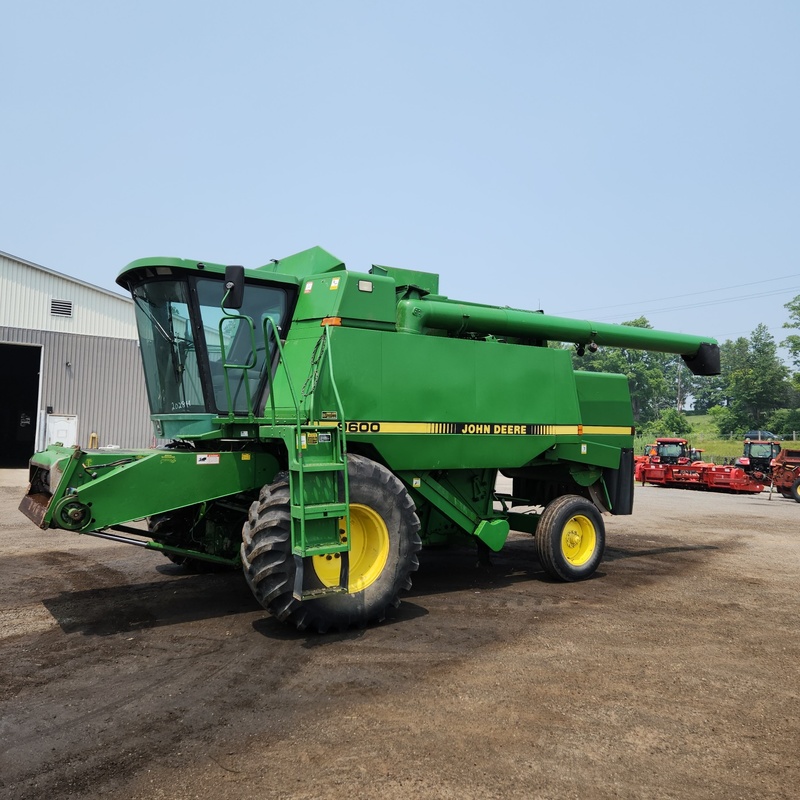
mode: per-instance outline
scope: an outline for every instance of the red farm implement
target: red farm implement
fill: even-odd
[[[701,462],[695,462],[691,464],[667,464],[653,463],[641,465],[639,481],[645,483],[672,488],[680,488],[737,493],[759,494],[765,487],[739,467],[733,466],[722,466]]]
[[[772,466],[771,475],[772,487],[784,496],[800,503],[800,450],[781,449],[775,458]]]

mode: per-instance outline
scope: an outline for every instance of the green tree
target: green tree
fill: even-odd
[[[730,408],[717,405],[709,409],[708,413],[721,435],[733,434],[737,433],[742,434],[747,427],[732,411]]]
[[[673,408],[668,408],[661,412],[658,419],[662,427],[664,435],[679,437],[688,437],[692,432],[692,427],[689,421],[685,415],[679,411]]]
[[[789,311],[789,320],[783,324],[783,328],[793,330],[800,330],[800,295],[797,295],[788,303],[783,306]],[[800,368],[800,335],[796,334],[789,334],[781,344],[788,349],[793,364],[796,368]]]
[[[662,436],[687,437],[692,433],[692,427],[686,416],[675,408],[666,408],[660,412],[658,416],[653,420],[645,423],[638,430],[639,434],[646,437],[651,438]]]
[[[789,371],[779,358],[775,341],[764,324],[759,324],[754,330],[749,340],[742,337],[734,341],[726,341],[721,347],[721,363],[724,385],[720,388],[717,406],[709,409],[721,434],[738,433],[750,428],[764,428],[769,414],[784,406],[790,394]]]
[[[735,432],[740,426],[743,430],[748,426],[744,414],[740,422],[732,409],[733,401],[731,390],[730,376],[741,371],[749,369],[750,357],[750,347],[748,339],[740,337],[735,340],[727,340],[720,345],[721,374],[697,382],[695,410],[713,413],[714,419],[720,431],[724,433]],[[725,414],[719,413],[724,409]]]
[[[726,379],[721,375],[719,376],[693,376],[691,393],[693,398],[693,408],[696,413],[706,413],[713,407],[723,405],[726,399]]]
[[[780,408],[768,416],[765,424],[766,429],[781,437],[787,437],[791,438],[792,433],[796,432],[800,433],[800,408]]]
[[[785,404],[789,388],[788,383],[789,371],[779,358],[776,344],[767,327],[762,323],[756,327],[750,338],[748,356],[746,364],[733,372],[729,377],[730,392],[733,398],[732,405],[748,415],[759,428],[769,413]]]

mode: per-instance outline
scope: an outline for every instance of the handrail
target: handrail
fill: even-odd
[[[345,456],[347,452],[346,443],[345,420],[343,406],[334,375],[333,366],[331,341],[330,326],[324,326],[327,348],[326,359],[329,372],[331,385],[335,399],[337,415],[339,419],[341,427],[341,437],[342,451]]]
[[[262,322],[266,350],[269,352],[269,339],[271,334],[276,344],[278,355],[278,365],[282,365],[295,412],[298,435],[301,424],[300,407],[288,368],[285,362],[283,350],[276,324],[268,314]],[[267,375],[268,393],[272,415],[272,427],[276,426],[277,415],[274,397],[274,383],[272,367],[270,363]]]
[[[312,351],[310,365],[310,371],[301,389],[301,400],[305,401],[308,397],[308,401],[305,406],[306,414],[307,419],[311,420],[315,418],[314,395],[320,376],[320,364],[325,356],[328,345],[327,331],[327,327],[325,327],[316,342]]]
[[[349,508],[350,503],[349,486],[349,478],[347,466],[347,452],[346,427],[343,406],[334,375],[332,353],[330,326],[325,325],[324,330],[327,347],[326,359],[340,427],[340,448],[343,465],[342,475],[343,479],[344,501],[347,511],[345,518],[346,539],[348,544],[348,553],[350,552],[351,534],[351,522]],[[343,564],[341,569],[345,569]]]
[[[288,368],[285,362],[283,350],[275,321],[267,314],[262,323],[266,351],[269,353],[269,339],[274,338],[278,355],[278,362],[275,368],[282,364],[294,409],[296,423],[294,449],[298,467],[299,485],[296,491],[301,500],[304,496],[304,475],[302,454],[301,411]],[[271,412],[271,426],[275,427],[277,420],[277,414],[274,396],[274,385],[272,363],[270,363],[267,372],[267,386]],[[301,546],[305,547],[305,519],[300,517],[300,536]]]
[[[220,319],[218,327],[219,331],[219,339],[229,420],[233,420],[235,416],[229,382],[228,370],[233,369],[242,370],[247,407],[248,418],[251,422],[254,417],[249,381],[249,370],[254,368],[257,363],[257,358],[255,332],[255,327],[252,319],[248,316],[240,314],[231,314],[223,307],[224,316]],[[245,321],[249,329],[251,345],[250,357],[247,363],[241,364],[228,364],[224,341],[223,328],[224,323],[233,319]]]

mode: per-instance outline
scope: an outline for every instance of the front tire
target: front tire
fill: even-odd
[[[789,496],[797,502],[800,502],[800,478],[793,482],[789,490],[790,494]]]
[[[351,533],[348,592],[298,602],[293,595],[295,568],[291,538],[291,512],[288,473],[280,473],[271,484],[263,488],[257,501],[252,504],[242,534],[241,558],[246,579],[258,602],[280,620],[295,625],[299,630],[310,629],[324,632],[331,628],[341,630],[383,620],[389,610],[399,606],[399,591],[411,588],[411,573],[418,568],[419,534],[420,523],[412,500],[402,482],[382,465],[361,456],[349,455],[347,459],[351,518]],[[319,586],[332,586],[338,582],[338,566],[323,557],[306,559],[305,570]]]
[[[564,495],[551,502],[545,509],[537,526],[535,538],[539,559],[546,573],[552,578],[562,581],[574,581],[587,578],[595,572],[602,559],[605,547],[605,530],[601,514],[590,501],[577,495]]]

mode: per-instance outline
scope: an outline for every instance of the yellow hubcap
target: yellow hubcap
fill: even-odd
[[[569,519],[562,531],[561,542],[562,553],[568,562],[574,566],[581,566],[589,561],[597,546],[597,536],[594,524],[588,517],[581,515],[575,515]]]
[[[351,539],[350,544],[348,593],[355,593],[367,588],[380,576],[386,564],[389,553],[389,537],[388,530],[382,517],[370,507],[358,504],[350,504],[350,527]],[[341,558],[337,556],[313,556],[313,565],[318,578],[327,587],[338,585],[340,581]],[[346,528],[344,519],[340,519],[340,534],[342,541],[346,541]]]

